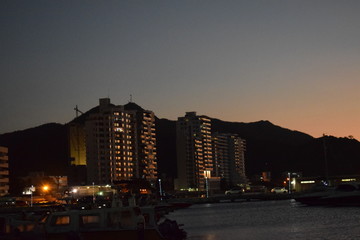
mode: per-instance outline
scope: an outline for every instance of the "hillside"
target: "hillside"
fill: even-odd
[[[268,121],[262,121],[250,123],[243,123],[229,122],[213,119],[212,123],[214,132],[235,133],[246,140],[246,173],[250,177],[263,171],[271,171],[274,178],[281,176],[281,172],[288,171],[302,172],[306,176],[324,176],[325,170],[324,146],[326,147],[329,175],[354,174],[360,174],[360,144],[356,139],[330,137],[314,138],[306,134],[277,126]],[[0,135],[0,145],[9,147],[10,170],[11,174],[10,178],[12,190],[16,189],[16,179],[34,171],[42,171],[50,175],[67,175],[69,163],[68,159],[68,148],[67,125],[51,123],[29,129]],[[176,177],[176,121],[156,118],[156,125],[158,164],[158,171],[161,176]],[[83,121],[84,116],[80,117],[74,121]],[[91,109],[88,113],[95,110]]]
[[[245,123],[227,122],[216,119],[212,119],[212,127],[214,132],[231,133],[235,133],[247,141],[246,162],[246,169],[248,175],[258,174],[262,171],[271,171],[273,175],[278,175],[285,171],[298,171],[304,169],[295,169],[295,165],[291,160],[299,154],[298,151],[299,147],[308,143],[314,139],[311,136],[297,131],[294,131],[277,126],[268,121],[261,121],[250,123]]]
[[[227,122],[216,119],[212,119],[212,126],[213,132],[230,133],[236,133],[242,138],[246,140],[246,173],[250,177],[263,171],[270,171],[275,179],[280,178],[282,173],[287,171],[298,172],[302,172],[304,176],[325,176],[325,166],[324,145],[326,148],[327,162],[329,175],[339,175],[360,174],[360,154],[360,144],[356,139],[342,138],[337,138],[329,136],[318,138],[314,138],[307,134],[300,132],[291,130],[277,126],[268,121],[261,121],[250,123]],[[176,165],[176,122],[165,119],[158,119],[157,126],[159,166],[159,171],[170,175],[174,174]]]
[[[68,147],[67,127],[61,124],[50,123],[41,126],[20,131],[0,135],[0,145],[9,148],[10,187],[12,190],[17,189],[17,177],[21,177],[25,176],[30,172],[44,172],[50,175],[65,175],[68,164]]]

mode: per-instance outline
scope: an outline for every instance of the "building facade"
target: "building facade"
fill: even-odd
[[[70,123],[68,128],[69,134],[68,132],[69,138],[69,152],[71,160],[71,165],[76,166],[86,166],[86,158],[85,131],[84,124],[83,124],[76,122],[72,122],[74,123]]]
[[[151,111],[143,109],[134,103],[130,102],[124,106],[126,111],[131,115],[131,124],[134,130],[135,148],[136,156],[138,164],[137,172],[137,176],[140,178],[145,179],[152,183],[156,183],[157,179],[157,160],[155,122],[155,114]]]
[[[100,184],[111,184],[118,181],[144,178],[149,181],[156,181],[157,175],[155,125],[155,115],[150,111],[141,111],[138,109],[132,109],[128,106],[126,110],[124,106],[111,104],[109,98],[100,99],[98,111],[90,114],[85,121],[86,143],[87,177],[87,181],[90,185],[91,183]]]
[[[213,133],[213,150],[214,158],[215,174],[223,180],[228,187],[232,187],[241,184],[245,184],[247,180],[245,172],[245,160],[246,140],[242,139],[235,134],[221,133]]]
[[[85,114],[80,111],[77,106],[73,109],[76,111],[76,118],[71,121],[71,122],[67,124],[68,128],[68,135],[69,151],[68,151],[70,162],[70,166],[67,173],[68,177],[68,183],[71,185],[85,185],[87,182],[87,171],[86,140],[85,123],[86,117],[89,113]],[[79,113],[81,114],[79,117]]]
[[[184,117],[179,117],[177,122],[176,129],[177,161],[178,173],[178,177],[176,181],[175,187],[177,190],[186,189],[191,189],[200,191],[205,190],[207,181],[206,180],[213,177],[214,172],[212,146],[211,133],[211,119],[206,116],[197,116],[195,112],[187,112]]]
[[[85,123],[86,139],[87,173],[88,183],[94,182],[96,184],[109,184],[119,180],[129,180],[135,176],[136,172],[136,165],[134,153],[135,145],[134,138],[132,137],[134,130],[130,124],[131,120],[131,115],[125,112],[123,106],[115,106],[110,103],[110,99],[106,98],[104,99],[100,99],[99,112],[90,114]]]
[[[4,196],[8,194],[9,192],[9,165],[8,152],[8,148],[1,146],[0,147],[0,196]]]

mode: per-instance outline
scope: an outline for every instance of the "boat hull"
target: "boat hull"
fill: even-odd
[[[126,240],[136,240],[140,239],[149,240],[164,240],[164,239],[157,230],[153,229],[144,229],[146,230],[142,233],[135,230],[122,230],[94,231],[75,233],[76,232],[63,233],[56,233],[46,234],[46,240],[70,240],[68,239],[81,240],[119,240],[123,239]],[[140,236],[143,235],[143,237]]]

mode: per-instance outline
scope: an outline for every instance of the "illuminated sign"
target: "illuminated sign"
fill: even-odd
[[[312,184],[316,182],[313,180],[309,180],[307,181],[302,181],[299,183],[304,184]]]
[[[355,178],[352,178],[348,179],[343,179],[340,181],[344,182],[348,182],[355,181],[357,180]]]

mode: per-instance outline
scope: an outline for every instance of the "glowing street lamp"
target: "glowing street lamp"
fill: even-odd
[[[159,189],[160,199],[162,202],[163,198],[162,200],[163,195],[162,190],[161,179],[160,178],[158,179],[159,185]]]
[[[48,185],[44,185],[43,187],[43,191],[46,192],[48,192],[50,188],[49,187]]]
[[[31,198],[30,206],[33,207],[33,192],[35,192],[35,188],[33,185],[28,189],[30,190]]]
[[[208,199],[209,195],[209,189],[208,178],[211,177],[211,172],[209,170],[205,170],[204,173],[206,188],[206,196]]]

